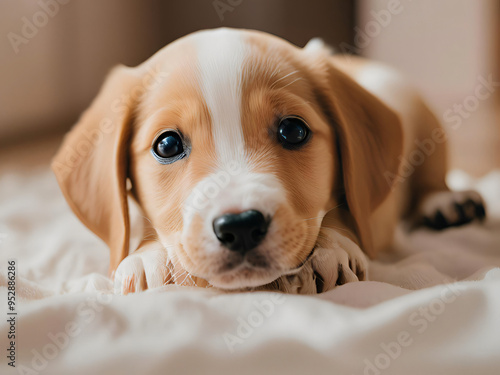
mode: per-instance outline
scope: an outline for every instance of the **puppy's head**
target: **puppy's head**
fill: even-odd
[[[129,227],[126,180],[131,179],[132,193],[156,232],[157,238],[165,248],[171,261],[215,286],[230,289],[263,285],[300,268],[313,253],[322,220],[329,210],[344,202],[354,220],[355,230],[365,251],[370,252],[370,236],[367,220],[371,212],[384,198],[390,189],[383,173],[396,173],[401,133],[397,117],[379,101],[334,67],[325,51],[314,48],[300,49],[278,38],[259,32],[219,29],[192,34],[169,45],[137,68],[116,67],[94,102],[67,137],[53,164],[59,183],[72,208],[82,221],[108,244],[111,250],[110,270],[114,270],[128,252]]]

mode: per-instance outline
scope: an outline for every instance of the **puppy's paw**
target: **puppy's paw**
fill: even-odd
[[[127,257],[121,262],[114,275],[114,286],[115,294],[127,295],[129,293],[137,292],[162,286],[169,283],[170,278],[170,271],[167,265],[168,260],[166,251],[164,249],[149,245],[136,251]]]
[[[292,274],[283,276],[274,282],[266,286],[267,290],[278,290],[285,293],[292,294],[304,294],[308,295],[317,293],[316,278],[310,261],[304,264],[297,273]]]
[[[322,247],[316,249],[311,261],[316,288],[317,293],[325,292],[335,287],[350,282],[367,280],[368,262],[367,258],[359,246],[347,238],[343,237],[334,242],[332,247],[326,248]]]
[[[419,208],[419,212],[422,219],[423,224],[434,229],[440,230],[450,227],[463,225],[476,220],[482,221],[486,217],[485,206],[482,197],[475,191],[470,190],[466,191],[445,191],[433,193],[424,198]]]

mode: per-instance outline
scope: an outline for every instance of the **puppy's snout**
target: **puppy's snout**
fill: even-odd
[[[214,219],[213,224],[214,232],[220,242],[228,249],[244,253],[256,247],[263,239],[266,235],[269,223],[261,212],[254,210],[250,210],[235,214],[224,214]]]

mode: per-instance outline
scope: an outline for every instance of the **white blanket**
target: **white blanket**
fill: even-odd
[[[298,296],[273,293],[221,294],[208,289],[194,289],[171,286],[128,296],[113,296],[111,281],[105,277],[108,260],[107,248],[80,224],[67,207],[47,166],[18,168],[6,163],[0,170],[0,299],[3,307],[7,300],[7,260],[13,258],[17,265],[16,368],[8,367],[9,340],[6,308],[1,308],[0,339],[1,344],[0,374],[62,374],[315,374],[500,374],[500,267],[500,239],[500,172],[494,172],[477,182],[458,172],[452,174],[451,182],[458,188],[474,185],[486,198],[489,217],[484,225],[475,224],[441,232],[419,230],[407,235],[399,231],[397,243],[398,251],[388,259],[370,264],[371,281],[348,284],[318,296]]]

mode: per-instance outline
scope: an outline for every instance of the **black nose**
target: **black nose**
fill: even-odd
[[[266,235],[269,223],[265,218],[261,212],[254,210],[249,210],[238,214],[225,214],[214,219],[213,224],[214,233],[222,244],[230,250],[244,252],[248,251],[256,247]]]

